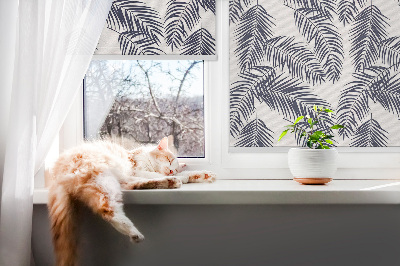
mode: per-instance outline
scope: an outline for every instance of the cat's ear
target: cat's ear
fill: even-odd
[[[177,156],[177,150],[174,144],[174,139],[173,135],[169,135],[168,138],[168,149],[171,153],[172,152],[173,155]]]
[[[168,138],[166,137],[164,137],[159,143],[157,147],[159,151],[160,150],[167,150],[168,148]]]

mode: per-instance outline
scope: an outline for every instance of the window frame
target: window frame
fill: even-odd
[[[189,169],[197,170],[204,169],[216,172],[220,179],[291,179],[292,177],[288,168],[287,159],[287,151],[289,147],[260,149],[255,152],[243,151],[229,146],[229,0],[217,1],[217,10],[216,29],[218,61],[204,61],[204,105],[205,139],[205,158],[181,158],[180,161],[189,165]],[[334,178],[339,179],[400,179],[400,148],[385,148],[376,150],[355,148],[343,148],[339,147],[338,170]],[[65,121],[60,133],[59,147],[61,152],[83,142],[83,93],[80,93]],[[112,56],[108,56],[94,56],[93,59],[117,59]]]
[[[182,60],[180,61],[191,60],[195,60],[197,59],[183,58],[177,58],[173,56],[167,57],[164,55],[161,57],[156,56],[148,57],[141,56],[141,58],[136,58],[128,56],[132,58],[125,58],[118,55],[117,57],[114,55],[93,55],[92,60],[111,60],[115,61],[122,60],[132,61],[141,60],[146,60],[167,61],[171,60],[175,61]],[[207,90],[208,86],[205,84],[208,79],[207,76],[207,65],[206,67],[208,61],[204,60],[198,60],[203,62],[202,68],[203,76],[203,105],[204,127],[204,137],[206,134],[206,122],[207,116],[206,111],[208,106],[208,102],[206,102],[207,96]],[[204,157],[183,157],[179,159],[190,164],[196,163],[200,163],[202,164],[208,162],[209,160],[207,156],[207,140],[209,139],[205,137],[204,144]],[[84,139],[85,131],[85,112],[84,108],[85,102],[85,80],[83,80],[80,93],[78,97],[82,98],[77,100],[82,103],[82,135],[82,139]],[[77,145],[80,141],[76,141]],[[78,131],[81,129],[77,129]],[[80,121],[77,122],[80,123]]]
[[[220,46],[218,52],[219,60],[220,64],[219,69],[223,70],[222,76],[223,81],[220,81],[223,93],[221,101],[226,108],[222,108],[222,143],[221,168],[226,169],[245,168],[249,170],[248,174],[241,178],[250,179],[266,177],[273,179],[288,178],[292,177],[288,170],[287,157],[287,152],[290,147],[262,148],[253,153],[240,151],[240,149],[232,148],[229,145],[229,47],[230,36],[229,29],[229,0],[221,0],[217,6],[220,10],[218,22],[217,33],[218,38],[217,42]],[[400,147],[378,148],[360,148],[338,147],[339,154],[338,163],[338,171],[335,177],[349,179],[396,179],[400,178]],[[270,174],[265,173],[265,169],[269,169]],[[233,174],[233,170],[229,171]]]

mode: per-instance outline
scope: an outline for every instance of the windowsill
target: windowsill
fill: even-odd
[[[320,186],[311,186],[301,185],[292,180],[219,180],[212,184],[189,184],[183,185],[180,189],[166,190],[146,190],[124,191],[124,202],[128,204],[243,204],[400,204],[400,180],[335,180],[326,185]],[[35,189],[33,197],[34,204],[47,204],[48,193],[47,189]]]

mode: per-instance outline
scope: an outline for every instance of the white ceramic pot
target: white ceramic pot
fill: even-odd
[[[291,172],[295,180],[301,183],[306,184],[323,184],[331,181],[332,177],[335,173],[337,169],[337,157],[338,153],[336,149],[320,149],[298,148],[291,148],[288,153],[288,164]]]

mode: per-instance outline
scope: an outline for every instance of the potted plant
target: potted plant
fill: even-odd
[[[337,150],[333,148],[333,135],[331,135],[332,130],[336,130],[344,127],[338,124],[329,126],[321,122],[326,119],[322,118],[322,114],[332,115],[333,111],[324,107],[314,106],[315,113],[313,117],[307,116],[299,116],[293,124],[287,126],[280,136],[278,142],[288,133],[293,133],[297,135],[298,140],[302,140],[307,147],[291,148],[288,154],[288,164],[295,181],[304,184],[324,184],[330,182],[337,169]],[[316,125],[319,125],[319,129],[315,129]],[[321,123],[322,124],[326,127],[321,127]]]

